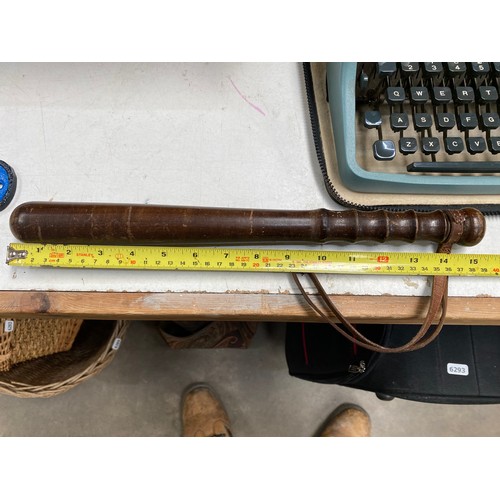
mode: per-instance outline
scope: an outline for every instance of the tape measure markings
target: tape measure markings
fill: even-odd
[[[500,276],[500,255],[492,254],[454,254],[391,252],[352,252],[348,251],[245,248],[196,247],[119,246],[87,245],[59,245],[27,243],[11,243],[7,250],[7,264],[12,266],[87,269],[173,270],[214,271],[275,272],[305,272],[347,274],[422,275],[475,276]]]

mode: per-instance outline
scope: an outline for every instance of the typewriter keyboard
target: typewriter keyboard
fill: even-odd
[[[500,63],[490,62],[402,62],[357,63],[356,76],[356,156],[358,164],[370,171],[446,175],[500,175]]]

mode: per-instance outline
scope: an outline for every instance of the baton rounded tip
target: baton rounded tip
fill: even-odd
[[[461,210],[464,217],[463,225],[464,229],[461,237],[457,243],[468,246],[473,246],[479,243],[485,235],[486,227],[485,217],[483,213],[477,209],[470,207]]]

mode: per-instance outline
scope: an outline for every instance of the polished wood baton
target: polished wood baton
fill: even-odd
[[[24,242],[59,243],[68,244],[121,244],[130,243],[142,245],[193,245],[262,243],[267,244],[298,243],[319,243],[375,241],[380,243],[396,240],[409,242],[428,241],[439,243],[448,242],[453,232],[453,243],[470,246],[480,242],[485,232],[485,219],[481,212],[472,208],[419,212],[412,210],[393,212],[381,210],[371,211],[346,210],[334,211],[325,209],[307,210],[275,210],[146,205],[38,202],[29,202],[16,207],[10,216],[10,228],[15,237]]]

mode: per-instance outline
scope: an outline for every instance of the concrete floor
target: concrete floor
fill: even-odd
[[[289,376],[284,353],[284,329],[282,324],[262,323],[249,349],[169,350],[158,334],[155,322],[133,322],[115,359],[103,372],[64,394],[48,399],[22,399],[0,394],[0,436],[179,436],[181,432],[180,403],[183,390],[192,383],[202,381],[211,384],[221,397],[230,416],[235,436],[299,437],[313,435],[326,417],[338,406],[344,403],[352,403],[362,406],[371,416],[374,436],[382,437],[395,436],[500,436],[500,405],[441,405],[398,400],[383,402],[372,393],[331,385],[312,384]]]

